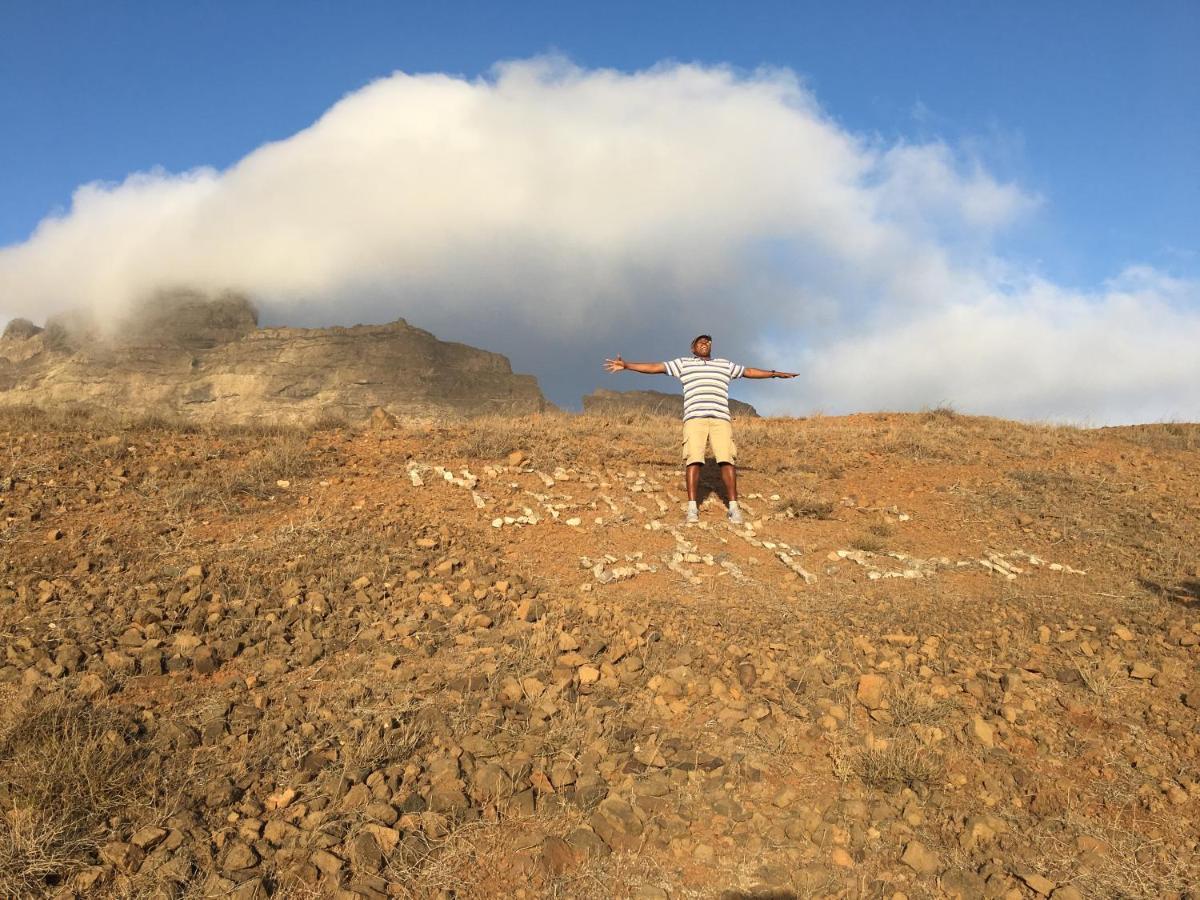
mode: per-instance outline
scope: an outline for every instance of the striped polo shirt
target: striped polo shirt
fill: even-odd
[[[745,367],[724,359],[705,359],[694,357],[672,359],[664,363],[668,374],[682,381],[684,397],[684,420],[699,418],[714,418],[731,421],[728,400],[730,380],[744,376]]]

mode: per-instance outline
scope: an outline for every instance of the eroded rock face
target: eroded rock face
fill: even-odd
[[[190,292],[178,292],[158,298],[107,328],[78,313],[51,317],[44,330],[20,320],[10,324],[0,341],[0,405],[30,404],[45,407],[73,404],[101,406],[136,415],[165,414],[202,422],[301,422],[324,416],[365,419],[376,406],[398,416],[469,416],[493,413],[518,415],[544,411],[548,406],[533,376],[514,374],[506,357],[457,343],[445,342],[400,320],[388,324],[316,329],[258,327],[255,308],[241,295],[225,294],[212,299]]]
[[[17,318],[10,321],[3,332],[2,339],[9,340],[24,340],[34,336],[44,330],[29,320],[24,318]]]
[[[582,398],[584,413],[606,415],[634,412],[682,418],[683,410],[683,394],[673,394],[652,390],[615,391],[601,388]],[[729,402],[731,414],[735,417],[758,417],[758,413],[752,405],[731,398]]]
[[[85,311],[72,311],[49,317],[43,335],[47,348],[61,352],[74,352],[102,347],[109,349],[134,348],[178,348],[192,350],[204,350],[241,339],[258,328],[258,313],[246,297],[228,291],[211,298],[196,291],[178,290],[161,293],[149,302],[135,306],[117,320],[98,321]]]

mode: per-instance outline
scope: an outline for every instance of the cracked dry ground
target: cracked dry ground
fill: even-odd
[[[1200,874],[1200,560],[1197,556],[1199,426],[1093,430],[1039,427],[939,413],[740,423],[744,528],[730,527],[708,466],[700,526],[684,526],[675,422],[577,417],[345,428],[205,431],[21,412],[0,422],[0,896],[671,897],[1193,897]]]

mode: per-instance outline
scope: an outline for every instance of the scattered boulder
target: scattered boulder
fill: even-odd
[[[940,861],[937,855],[926,847],[923,843],[917,840],[912,840],[906,846],[900,861],[908,866],[921,876],[930,877],[936,874],[940,868]]]
[[[881,708],[887,685],[886,679],[882,676],[877,674],[863,674],[859,679],[856,694],[858,701],[869,710],[876,710]]]

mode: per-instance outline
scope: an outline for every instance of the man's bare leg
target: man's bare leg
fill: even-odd
[[[736,502],[738,499],[737,493],[736,472],[736,465],[729,463],[720,463],[720,470],[728,501]]]
[[[736,469],[735,465],[731,463],[721,463],[720,468],[722,479],[726,492],[729,510],[729,521],[735,525],[743,525],[743,517],[738,505],[737,498]]]
[[[700,463],[688,464],[685,470],[685,480],[689,502],[685,522],[690,523],[695,523],[699,521],[697,502],[701,465]]]

